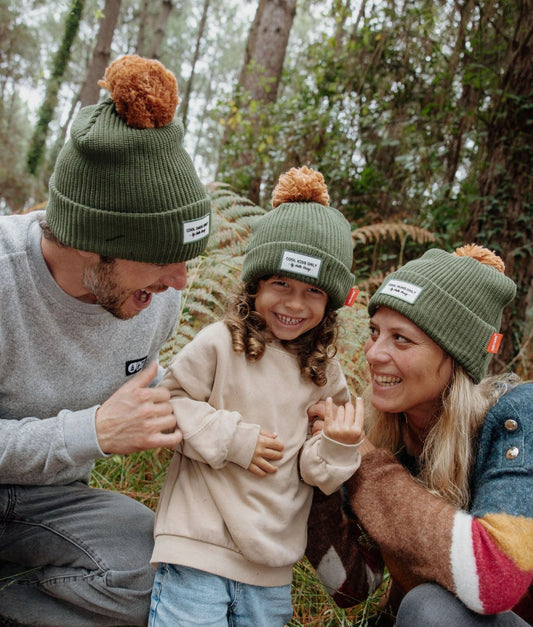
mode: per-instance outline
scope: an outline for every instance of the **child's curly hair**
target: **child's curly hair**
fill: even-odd
[[[224,321],[231,333],[234,352],[244,353],[248,360],[255,361],[260,360],[265,351],[266,344],[275,340],[274,336],[267,327],[264,319],[255,309],[255,300],[259,285],[259,280],[241,284],[241,289],[233,298],[228,308]],[[323,386],[328,382],[326,373],[328,364],[335,355],[337,351],[336,343],[338,335],[338,328],[337,311],[328,303],[323,319],[317,326],[293,340],[282,340],[281,343],[285,349],[297,357],[303,378],[312,382],[319,386]]]

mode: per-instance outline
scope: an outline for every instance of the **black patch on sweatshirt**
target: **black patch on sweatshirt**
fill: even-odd
[[[135,360],[127,361],[125,365],[125,372],[126,376],[131,376],[136,374],[142,370],[146,362],[148,356],[144,356],[146,357],[140,358]]]

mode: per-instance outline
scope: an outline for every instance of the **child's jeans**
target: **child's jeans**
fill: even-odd
[[[292,618],[291,586],[265,587],[244,584],[199,570],[170,564],[160,564],[156,574],[152,596],[148,627],[190,627],[198,625],[206,627],[282,627]]]

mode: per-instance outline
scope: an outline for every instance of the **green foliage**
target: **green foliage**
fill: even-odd
[[[242,258],[253,221],[265,211],[236,194],[225,184],[213,184],[209,189],[213,209],[210,239],[205,254],[188,262],[188,284],[182,292],[182,304],[176,333],[161,353],[161,363],[166,366],[173,355],[204,326],[220,318],[226,306],[228,294],[235,289],[239,281]]]
[[[44,150],[49,126],[54,114],[59,90],[64,73],[70,57],[72,44],[77,34],[85,0],[73,0],[67,16],[63,38],[61,44],[54,57],[52,64],[52,71],[47,86],[45,98],[40,111],[39,117],[29,149],[27,159],[27,167],[30,174],[35,175],[44,157]]]
[[[436,242],[449,251],[466,241],[475,241],[501,252],[508,262],[508,273],[519,285],[510,336],[516,337],[512,353],[505,356],[505,364],[520,348],[532,269],[519,255],[531,256],[532,177],[531,170],[533,104],[531,49],[531,3],[500,2],[487,4],[416,1],[407,3],[367,2],[358,7],[352,2],[329,2],[330,14],[321,14],[322,28],[297,41],[288,52],[278,102],[256,110],[233,100],[230,118],[238,121],[218,163],[225,181],[235,181],[240,194],[249,194],[248,185],[262,172],[261,191],[265,207],[279,174],[293,166],[308,165],[319,169],[326,177],[332,204],[340,208],[357,229],[390,223],[408,228],[419,228],[432,234],[432,241],[413,238],[357,243],[354,268],[358,281],[370,275],[379,277],[400,263],[424,252],[428,243]],[[244,162],[237,159],[241,148],[252,156]]]
[[[35,25],[23,22],[29,8],[28,3],[24,1],[16,3],[0,0],[0,144],[2,148],[0,155],[0,213],[8,213],[13,210],[21,210],[28,199],[28,186],[24,157],[29,140],[31,124],[27,97],[23,90],[31,90],[35,87],[40,68],[39,57],[34,53],[38,48],[38,30]]]

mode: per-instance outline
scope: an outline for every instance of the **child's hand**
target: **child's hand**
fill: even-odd
[[[248,468],[249,471],[260,477],[264,477],[269,473],[273,473],[277,472],[277,468],[267,460],[280,460],[282,457],[283,444],[277,440],[277,435],[261,430],[259,436],[253,458]]]
[[[323,433],[332,440],[348,445],[352,445],[362,443],[364,436],[363,430],[364,414],[364,407],[362,398],[356,398],[355,406],[349,402],[344,405],[338,406],[334,405],[332,400],[329,396],[325,401]]]

